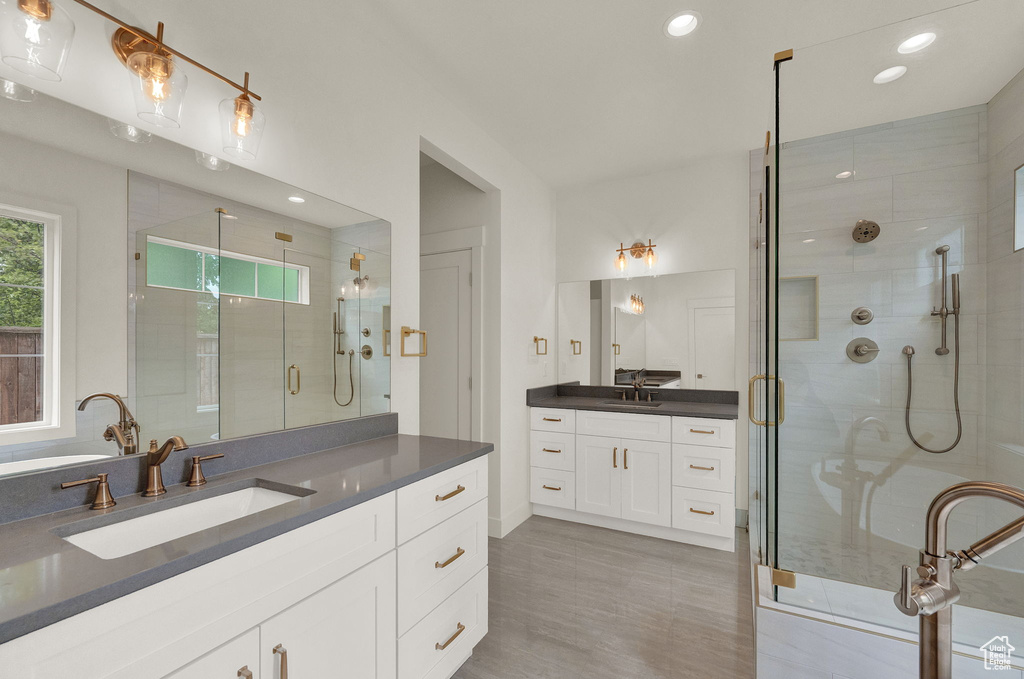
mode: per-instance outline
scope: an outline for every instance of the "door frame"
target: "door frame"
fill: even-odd
[[[483,372],[482,337],[483,330],[482,321],[483,311],[482,307],[483,255],[486,227],[482,225],[431,234],[423,234],[420,239],[420,256],[430,255],[469,250],[471,255],[471,283],[470,287],[471,305],[471,367],[470,420],[471,440],[481,441],[482,420],[484,405],[482,378]]]
[[[681,383],[682,388],[696,389],[695,379],[696,369],[695,345],[696,341],[695,322],[695,310],[702,308],[732,308],[735,315],[736,301],[734,297],[723,297],[719,298],[713,298],[691,299],[687,300],[688,366],[688,378]],[[736,326],[734,318],[734,348],[735,350]]]

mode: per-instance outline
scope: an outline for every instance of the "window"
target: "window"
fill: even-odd
[[[208,292],[219,298],[220,294],[309,305],[309,267],[238,253],[152,236],[147,236],[147,286],[175,289],[193,292]]]
[[[0,433],[57,427],[59,377],[56,369],[58,352],[59,260],[59,238],[60,220],[58,216],[0,204]]]

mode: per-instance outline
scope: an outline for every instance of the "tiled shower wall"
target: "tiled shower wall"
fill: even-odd
[[[991,478],[990,449],[986,444],[986,362],[988,322],[989,200],[988,106],[979,106],[783,144],[781,166],[780,275],[818,277],[818,339],[780,343],[780,373],[786,384],[786,422],[779,430],[779,562],[782,568],[880,588],[890,587],[901,563],[913,563],[924,536],[923,521],[927,505],[938,492],[958,481]],[[906,433],[907,360],[900,350],[907,344],[915,346],[912,424],[917,439],[934,449],[949,446],[956,434],[952,395],[954,355],[937,356],[941,323],[929,313],[941,301],[939,245],[949,245],[949,273],[960,273],[962,294],[960,396],[964,438],[952,452],[938,456],[915,449]],[[953,542],[971,544],[984,528],[1014,517],[985,505],[960,507],[951,526]],[[986,596],[988,579],[975,577],[965,590],[965,602],[984,608],[1016,607],[998,596]],[[871,363],[855,363],[846,356],[846,344],[858,337],[873,339],[881,350]],[[860,218],[879,222],[882,234],[871,243],[854,243],[851,230]],[[863,327],[852,322],[850,314],[861,305],[872,309],[875,319]],[[752,178],[760,175],[762,151],[751,154]],[[755,218],[760,180],[752,183],[752,214]],[[954,347],[954,326],[950,316],[947,345]],[[1020,299],[1006,302],[1020,315]],[[1004,576],[987,568],[996,582]]]

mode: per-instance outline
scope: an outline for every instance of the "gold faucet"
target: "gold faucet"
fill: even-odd
[[[150,447],[147,454],[148,474],[146,490],[142,493],[142,497],[153,497],[167,493],[162,480],[161,464],[165,461],[172,450],[177,451],[187,449],[189,445],[179,436],[171,436],[162,446],[158,447],[156,438],[150,441]]]
[[[119,396],[109,393],[94,393],[84,398],[78,407],[78,411],[83,411],[91,400],[95,398],[106,398],[115,402],[119,410],[119,422],[115,425],[109,425],[106,429],[103,436],[106,441],[115,441],[119,447],[122,455],[132,455],[138,452],[138,440],[140,428],[130,411]]]

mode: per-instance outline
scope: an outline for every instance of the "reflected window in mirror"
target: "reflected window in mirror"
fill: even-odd
[[[1014,251],[1024,249],[1024,164],[1015,170],[1014,184],[1015,190],[1015,201],[1014,205],[1015,209],[1014,236]]]

